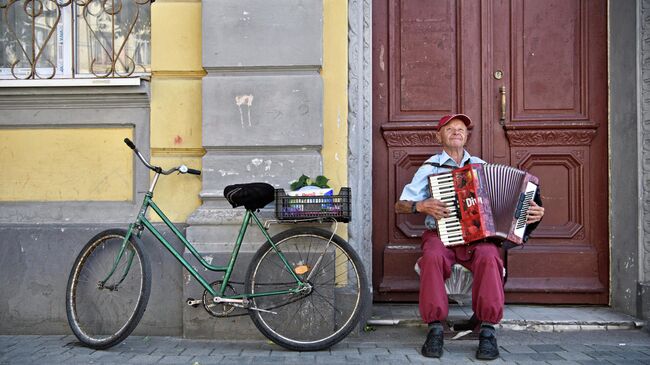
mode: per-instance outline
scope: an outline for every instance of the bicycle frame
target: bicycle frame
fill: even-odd
[[[305,285],[298,277],[291,267],[283,253],[278,249],[265,228],[253,211],[247,209],[244,216],[234,248],[227,266],[214,266],[205,261],[205,260],[196,249],[153,201],[153,191],[159,174],[155,174],[150,190],[145,194],[143,203],[135,222],[130,224],[120,251],[116,257],[115,262],[111,271],[103,282],[107,281],[114,273],[123,255],[128,241],[135,231],[139,239],[145,226],[156,238],[212,296],[227,299],[245,299],[257,297],[287,294],[298,294]],[[296,288],[285,290],[255,293],[247,293],[229,296],[224,295],[246,232],[252,219],[278,255],[296,282]],[[193,255],[203,267],[214,272],[224,272],[223,280],[217,292],[207,281],[161,234],[146,217],[146,213],[149,207],[160,217],[165,224]],[[133,255],[131,252],[128,263],[122,277],[116,286],[124,279],[128,272]]]

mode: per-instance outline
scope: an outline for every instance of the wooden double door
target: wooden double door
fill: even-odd
[[[381,0],[373,2],[373,280],[375,301],[416,301],[419,285],[413,266],[420,253],[420,236],[424,228],[422,216],[395,214],[393,206],[404,186],[424,160],[441,150],[434,137],[436,121],[444,114],[459,112],[469,115],[474,122],[467,146],[468,151],[490,162],[506,164],[527,170],[539,177],[546,216],[527,244],[508,250],[506,302],[607,304],[609,292],[607,110],[607,0]]]

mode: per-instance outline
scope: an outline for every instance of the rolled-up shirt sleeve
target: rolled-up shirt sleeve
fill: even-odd
[[[414,176],[412,180],[409,184],[405,185],[399,200],[412,201],[420,201],[429,198],[428,183],[427,178],[432,172],[432,167],[427,165],[422,165],[417,171]]]
[[[465,151],[461,164],[457,164],[444,152],[433,156],[426,161],[415,173],[410,183],[405,185],[401,194],[399,200],[404,201],[421,201],[431,197],[429,192],[428,175],[437,174],[450,171],[455,168],[463,166],[467,163],[486,163],[481,159],[470,155]],[[427,215],[425,222],[425,226],[429,229],[436,229],[436,222],[434,217]]]

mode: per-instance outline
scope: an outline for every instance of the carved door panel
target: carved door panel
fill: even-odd
[[[513,166],[528,170],[540,178],[543,199],[547,214],[527,246],[508,251],[508,280],[506,284],[506,301],[513,302],[608,304],[609,273],[608,235],[607,100],[606,0],[551,0],[537,1],[513,0],[494,2],[494,14],[509,14],[509,22],[494,22],[494,54],[491,72],[503,70],[502,80],[491,77],[489,91],[498,101],[490,119],[492,136],[484,134],[484,145],[509,146],[505,151],[486,151],[496,162],[503,159]],[[506,104],[505,117],[501,124],[501,98],[505,94]],[[505,137],[508,144],[489,143],[490,137],[500,141]]]
[[[431,0],[393,0],[373,2],[373,81],[374,85],[373,124],[373,274],[375,300],[416,300],[419,283],[413,268],[415,261],[420,255],[420,236],[424,228],[424,216],[395,215],[393,207],[404,185],[409,182],[415,171],[427,158],[441,150],[434,137],[435,124],[442,115],[460,111],[469,115],[474,122],[468,143],[468,150],[481,151],[482,109],[480,3],[475,1]]]
[[[606,303],[608,294],[607,185],[606,12],[605,1],[568,0],[538,1],[510,0],[461,1],[447,0],[386,0],[373,3],[373,281],[376,300],[416,300],[419,283],[412,267],[420,253],[419,247],[424,217],[394,214],[393,206],[404,186],[424,160],[440,150],[434,139],[435,123],[442,115],[453,112],[467,113],[474,122],[467,149],[491,162],[508,164],[530,171],[540,177],[547,216],[524,249],[516,248],[508,252],[507,300],[511,302]]]

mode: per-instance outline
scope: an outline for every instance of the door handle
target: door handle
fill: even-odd
[[[499,88],[500,100],[500,116],[499,123],[502,127],[503,126],[505,125],[506,117],[506,87],[504,86],[500,86]]]

